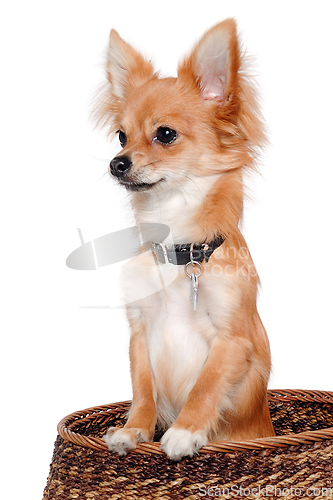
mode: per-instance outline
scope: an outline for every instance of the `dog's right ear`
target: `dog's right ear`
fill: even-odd
[[[240,67],[240,54],[237,36],[237,29],[236,22],[232,19],[226,19],[206,32],[199,42],[194,48],[192,52],[178,68],[178,74],[181,79],[191,79],[200,89],[203,100],[208,101],[214,101],[222,107],[238,89],[238,74]]]
[[[131,85],[139,86],[152,77],[154,73],[154,70],[152,64],[144,59],[134,48],[123,40],[115,30],[111,30],[108,49],[106,69],[107,73],[107,77],[111,85],[111,91],[115,98],[122,99],[126,92],[127,88]]]

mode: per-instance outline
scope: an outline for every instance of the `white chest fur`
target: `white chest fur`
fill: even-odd
[[[157,266],[150,253],[146,252],[137,258],[133,259],[127,267],[127,272],[131,277],[131,286],[127,287],[128,291],[146,288],[157,293],[142,298],[134,307],[129,309],[132,321],[144,324],[148,352],[155,392],[156,403],[160,422],[168,427],[172,424],[186,401],[189,393],[196,381],[209,354],[211,344],[217,335],[223,335],[228,329],[230,318],[238,303],[238,288],[230,277],[221,275],[215,277],[207,265],[199,279],[198,302],[198,309],[194,313],[190,298],[191,280],[185,275],[183,266],[174,266],[170,264]],[[168,285],[163,288],[163,283]]]
[[[189,280],[183,279],[172,284],[159,294],[158,307],[150,318],[150,327],[147,332],[147,342],[150,361],[153,374],[156,393],[156,401],[160,417],[167,425],[171,424],[185,403],[188,395],[195,383],[209,353],[209,345],[208,340],[202,333],[197,322],[198,318],[194,315],[189,299],[190,287]],[[202,317],[202,312],[198,313]]]

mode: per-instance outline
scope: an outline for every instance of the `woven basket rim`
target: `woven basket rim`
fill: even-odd
[[[221,452],[228,452],[275,449],[282,447],[303,445],[333,439],[333,427],[329,427],[324,429],[312,431],[306,431],[301,433],[239,441],[222,441],[210,442],[199,450],[199,453],[205,454]],[[75,432],[70,429],[71,425],[83,419],[87,420],[94,419],[99,415],[103,417],[114,412],[118,412],[122,410],[127,411],[131,400],[122,402],[103,405],[89,408],[69,414],[60,421],[57,427],[59,435],[66,441],[83,447],[101,451],[108,451],[107,446],[103,439],[91,436],[85,436]],[[333,391],[305,390],[287,390],[268,390],[268,401],[294,401],[317,402],[333,404]],[[155,442],[153,443],[140,443],[129,453],[152,454],[164,454],[160,447],[160,443]]]

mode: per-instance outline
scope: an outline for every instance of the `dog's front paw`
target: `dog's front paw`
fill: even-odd
[[[123,456],[133,449],[135,449],[138,442],[144,442],[148,440],[147,437],[142,429],[134,428],[120,428],[112,427],[108,429],[107,434],[102,437],[106,443],[110,452],[118,453],[121,456]]]
[[[183,429],[179,429],[171,427],[163,436],[161,440],[161,446],[162,448],[171,460],[179,460],[185,456],[192,456],[203,446],[207,444],[207,435],[202,431],[191,432],[191,431]]]

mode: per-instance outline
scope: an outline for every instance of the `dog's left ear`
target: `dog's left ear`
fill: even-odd
[[[136,85],[138,86],[147,80],[153,77],[154,71],[152,64],[148,61],[129,44],[123,40],[115,30],[111,30],[109,41],[109,46],[107,54],[107,62],[106,67],[107,73],[107,77],[111,86],[111,92],[116,99],[122,99],[130,85]]]
[[[221,105],[228,100],[229,96],[236,90],[237,84],[237,78],[240,65],[240,60],[236,22],[232,19],[228,19],[215,26],[206,33],[195,47],[189,57],[179,66],[178,71],[179,78],[191,78],[200,88],[203,100],[216,101]]]

